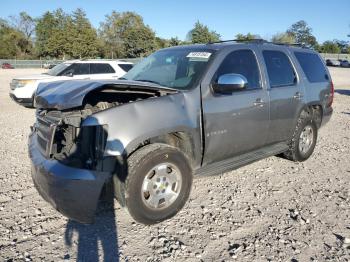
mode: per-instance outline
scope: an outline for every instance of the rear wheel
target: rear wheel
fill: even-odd
[[[312,119],[311,117],[307,116],[300,116],[297,123],[292,139],[289,145],[289,150],[284,153],[284,156],[288,159],[294,161],[304,161],[308,159],[312,154],[314,150],[316,144],[317,138],[317,132],[318,132],[316,123]]]
[[[174,147],[162,144],[151,144],[140,149],[133,154],[128,159],[128,175],[126,179],[124,192],[125,204],[131,216],[137,221],[144,224],[152,224],[160,222],[173,216],[182,208],[188,199],[192,183],[192,171],[187,159],[184,154]]]

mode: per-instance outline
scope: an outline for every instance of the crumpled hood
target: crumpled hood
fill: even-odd
[[[119,88],[131,89],[129,88],[138,89],[145,89],[157,91],[177,92],[177,90],[160,86],[156,84],[144,82],[136,81],[117,80],[111,79],[113,80],[79,80],[59,81],[48,83],[43,83],[39,84],[35,97],[36,105],[38,108],[51,109],[63,110],[67,109],[81,106],[86,95],[93,90],[100,88],[106,85],[114,85]]]

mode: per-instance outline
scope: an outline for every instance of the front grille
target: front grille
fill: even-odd
[[[40,116],[42,115],[37,115],[37,121],[35,127],[35,131],[37,135],[37,140],[39,149],[43,155],[47,158],[51,157],[53,142],[57,126],[60,122],[60,119],[46,115]]]
[[[44,154],[46,154],[47,140],[41,137],[42,136],[37,136],[37,139],[39,147]]]

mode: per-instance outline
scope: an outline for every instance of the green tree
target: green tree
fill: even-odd
[[[68,15],[64,13],[62,9],[58,9],[53,12],[46,12],[42,17],[37,20],[36,31],[36,49],[39,56],[50,57],[63,57],[67,50],[67,43],[66,39],[67,31],[66,31],[68,20]]]
[[[348,53],[348,48],[350,47],[349,42],[343,40],[339,40],[336,39],[332,41],[335,42],[338,46],[340,48],[340,52],[343,53]]]
[[[37,20],[36,29],[35,27],[36,35],[36,40],[35,44],[36,50],[38,56],[43,56],[45,57],[50,55],[47,49],[48,42],[57,24],[57,22],[52,12],[46,12],[42,17]]]
[[[337,43],[333,41],[326,41],[320,46],[319,51],[323,53],[340,53],[341,50]]]
[[[26,58],[30,56],[28,48],[29,43],[25,35],[21,32],[9,25],[9,24],[6,20],[0,19],[0,58]]]
[[[215,31],[211,31],[206,25],[202,24],[198,21],[195,24],[193,29],[189,31],[189,32],[187,35],[188,40],[195,44],[200,43],[204,43],[215,42],[220,40],[220,34],[219,34]]]
[[[155,41],[156,43],[157,49],[160,49],[165,48],[170,46],[170,40],[164,39],[165,38],[155,37]]]
[[[123,38],[124,42],[125,53],[125,57],[129,58],[133,58],[142,57],[148,55],[155,50],[156,44],[155,38],[150,29],[146,27],[142,27],[140,28],[136,27],[130,29],[126,31]]]
[[[278,33],[274,35],[273,36],[271,40],[272,42],[277,43],[282,43],[291,44],[295,43],[295,41],[294,36],[288,33]]]
[[[4,59],[9,58],[13,58],[15,57],[17,53],[16,46],[16,36],[9,26],[6,20],[1,19],[0,22],[0,58]]]
[[[24,34],[27,39],[27,40],[31,40],[35,31],[36,21],[35,19],[25,12],[20,12],[19,15],[14,16],[10,16],[10,22],[12,26],[13,27]]]
[[[243,41],[247,41],[256,39],[260,39],[261,37],[258,35],[250,33],[249,33],[245,35],[240,33],[236,35],[235,38],[236,40]]]
[[[67,34],[68,46],[69,46],[67,54],[73,58],[81,58],[96,57],[99,48],[98,46],[97,35],[96,31],[92,26],[88,19],[87,20],[86,14],[82,9],[78,9],[73,12],[72,18],[67,20],[67,24],[66,24],[68,35]]]
[[[148,55],[156,49],[156,40],[154,31],[149,26],[145,25],[141,16],[133,12],[127,12],[119,13],[114,11],[109,15],[107,15],[105,21],[100,24],[99,32],[99,36],[103,44],[104,56],[109,57],[117,57],[122,58],[142,56]]]
[[[170,37],[169,44],[171,46],[177,46],[181,45],[181,43],[182,41],[177,38],[179,37],[172,37],[171,39]]]
[[[304,45],[308,47],[316,47],[317,43],[315,36],[312,33],[312,28],[308,26],[308,25],[304,20],[300,20],[292,25],[287,31],[287,34],[291,35],[295,38],[296,43]]]
[[[71,15],[64,13],[62,9],[58,9],[53,12],[46,12],[42,17],[38,19],[36,29],[36,47],[39,56],[49,57],[78,58],[83,58],[96,57],[99,49],[99,44],[96,31],[92,26],[87,18],[85,13],[82,9],[78,9]]]

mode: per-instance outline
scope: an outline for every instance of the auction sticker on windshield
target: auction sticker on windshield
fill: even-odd
[[[211,54],[210,52],[191,52],[186,56],[192,60],[200,60],[204,61],[203,60],[207,61],[210,58]]]

